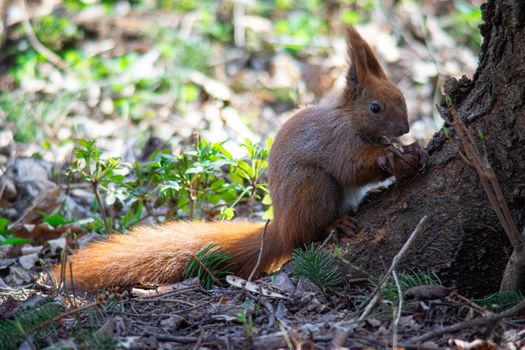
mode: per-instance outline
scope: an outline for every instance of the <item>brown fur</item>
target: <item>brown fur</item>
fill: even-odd
[[[387,78],[371,49],[354,28],[349,28],[347,35],[352,63],[347,76],[347,85],[340,98],[332,105],[309,106],[300,110],[287,121],[278,134],[269,157],[269,186],[274,208],[274,221],[268,226],[259,273],[274,270],[289,258],[293,249],[324,237],[326,227],[345,214],[345,188],[357,188],[383,179],[395,174],[386,172],[378,167],[378,159],[391,154],[392,148],[384,143],[384,136],[393,139],[409,131],[405,102],[401,93]],[[113,286],[127,286],[140,282],[160,283],[178,281],[189,256],[214,241],[231,254],[241,276],[247,276],[255,266],[260,245],[260,238],[263,225],[246,222],[228,222],[206,223],[174,222],[162,226],[137,228],[128,235],[112,235],[108,241],[91,244],[73,257],[73,277],[82,288],[91,290]],[[396,162],[396,168],[404,173],[409,172],[418,161],[413,154],[402,162]],[[381,113],[371,113],[368,106],[374,100],[382,105]]]

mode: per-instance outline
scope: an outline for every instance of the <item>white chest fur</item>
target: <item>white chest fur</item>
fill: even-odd
[[[387,187],[395,181],[393,177],[383,181],[369,184],[364,186],[360,186],[348,187],[344,189],[344,194],[343,209],[342,207],[344,213],[352,212],[356,212],[361,202],[366,195],[369,190],[380,187]]]
[[[344,189],[343,212],[352,212],[356,211],[359,205],[364,197],[368,191],[374,185],[367,185],[363,186],[348,187]]]

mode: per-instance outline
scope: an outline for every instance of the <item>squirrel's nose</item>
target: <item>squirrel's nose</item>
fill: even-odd
[[[407,122],[407,124],[400,127],[399,130],[399,136],[403,135],[409,132],[409,125]]]

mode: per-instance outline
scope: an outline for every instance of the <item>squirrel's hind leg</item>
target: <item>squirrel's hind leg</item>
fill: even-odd
[[[353,238],[359,231],[358,221],[353,215],[347,214],[342,216],[333,223],[327,227],[327,232],[330,234],[334,233],[337,234],[339,239],[344,238]]]

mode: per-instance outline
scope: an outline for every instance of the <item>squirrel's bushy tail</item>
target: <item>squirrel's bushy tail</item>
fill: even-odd
[[[234,273],[245,277],[250,274],[256,263],[259,252],[261,234],[264,229],[264,224],[248,222],[223,222],[209,223],[180,221],[152,227],[138,227],[126,235],[112,234],[108,240],[91,243],[72,257],[72,272],[75,288],[92,291],[101,288],[130,286],[139,283],[169,283],[181,280],[183,270],[190,256],[212,243],[216,243],[232,256],[233,262],[238,269]],[[270,224],[265,235],[265,244],[261,261],[257,272],[266,272],[277,268],[290,257],[292,247],[281,245],[274,225]],[[55,276],[60,276],[60,265],[55,270]],[[70,279],[69,266],[65,278]]]

